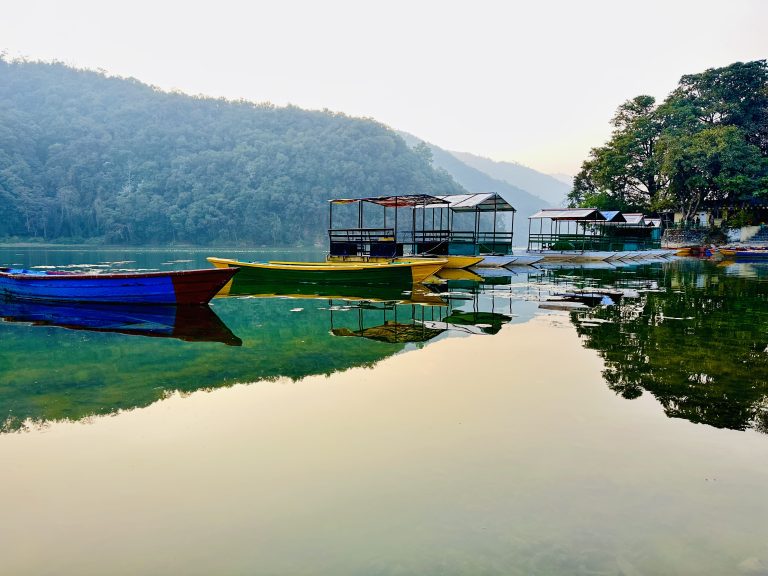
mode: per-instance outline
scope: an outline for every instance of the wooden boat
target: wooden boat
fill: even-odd
[[[440,269],[463,269],[476,266],[484,260],[485,256],[475,256],[443,255],[435,256],[419,255],[393,258],[383,257],[355,256],[337,256],[329,255],[326,260],[331,263],[347,263],[351,264],[370,263],[375,263],[382,264],[389,263],[418,262],[422,261],[429,262],[434,262],[438,260],[446,261]]]
[[[504,267],[513,263],[515,256],[511,255],[485,255],[479,263],[475,265],[476,267],[489,268],[493,268]]]
[[[125,304],[204,305],[230,280],[237,270],[224,270],[210,269],[140,273],[94,274],[53,271],[43,271],[7,268],[0,268],[0,295],[17,299],[51,301]]]
[[[606,261],[616,256],[616,252],[608,251],[589,251],[567,250],[560,251],[552,250],[548,250],[535,253],[543,258],[540,262],[579,262]]]
[[[408,287],[416,283],[420,283],[440,270],[447,261],[443,259],[430,259],[379,263],[351,262],[244,262],[231,259],[208,257],[208,261],[218,268],[239,268],[242,272],[232,281],[235,288],[239,282],[273,284],[297,284],[308,283],[312,284],[365,285],[383,284]]]
[[[133,304],[97,304],[73,302],[59,302],[29,301],[0,298],[0,321],[26,324],[39,327],[58,327],[71,330],[122,334],[126,335],[177,339],[189,342],[218,342],[231,346],[239,346],[243,343],[208,306],[137,305]]]
[[[486,258],[482,256],[444,255],[439,255],[441,256],[433,257],[421,256],[417,257],[418,260],[427,261],[439,259],[443,259],[447,261],[441,268],[458,269],[464,269],[478,265]]]
[[[768,261],[768,249],[754,248],[750,249],[736,248],[720,248],[718,252],[726,259],[734,260],[747,260],[749,261],[764,260]]]
[[[511,255],[512,260],[509,264],[505,265],[511,267],[522,266],[530,266],[543,260],[545,258],[540,254],[536,254],[524,253],[522,254],[515,254]]]

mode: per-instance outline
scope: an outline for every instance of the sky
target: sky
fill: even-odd
[[[342,112],[352,116],[372,118],[397,130],[405,131],[445,149],[468,152],[501,161],[517,162],[548,173],[575,174],[591,148],[603,144],[610,135],[610,120],[621,103],[642,93],[663,99],[684,75],[736,62],[768,58],[768,1],[764,0],[541,0],[535,1],[369,0],[153,0],[2,0],[0,15],[0,54],[37,60],[56,60],[79,68],[100,69],[111,75],[131,77],[166,90]]]

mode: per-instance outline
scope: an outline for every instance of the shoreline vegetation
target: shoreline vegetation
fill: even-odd
[[[0,237],[10,239],[134,245],[154,244],[175,245],[311,246],[325,239],[329,199],[417,193],[437,195],[467,192],[448,173],[433,166],[431,150],[423,143],[412,148],[392,129],[370,118],[357,118],[330,111],[310,111],[296,107],[166,93],[133,79],[119,78],[53,63],[9,60],[0,56],[0,203],[3,207]],[[339,226],[354,225],[355,214],[339,215]]]
[[[608,142],[591,150],[574,182],[574,188],[568,198],[569,205],[628,212],[661,213],[677,212],[682,223],[691,223],[700,210],[727,209],[726,220],[731,228],[759,222],[768,198],[768,60],[737,62],[725,67],[708,69],[701,73],[682,76],[678,85],[662,103],[658,104],[653,96],[641,95],[622,103],[612,121],[613,133]]]

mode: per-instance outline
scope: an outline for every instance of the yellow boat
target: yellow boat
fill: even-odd
[[[394,258],[356,256],[328,256],[328,262],[341,263],[376,263],[399,262],[435,262],[439,260],[446,261],[441,267],[443,269],[462,269],[474,266],[481,262],[485,256],[468,256],[446,255],[440,255],[439,257],[419,256],[410,256]]]
[[[327,285],[375,285],[380,284],[408,287],[420,283],[440,270],[446,263],[446,259],[426,259],[422,261],[406,261],[375,263],[367,262],[245,262],[229,259],[210,257],[206,259],[217,268],[239,268],[238,279],[233,285],[244,284],[252,285],[256,283],[275,284],[305,283]]]

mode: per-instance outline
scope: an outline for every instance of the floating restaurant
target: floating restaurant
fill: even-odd
[[[550,208],[541,210],[529,218],[528,253],[539,254],[546,260],[575,261],[625,259],[641,259],[665,257],[672,255],[675,251],[661,249],[661,220],[656,218],[648,218],[638,213],[624,214],[618,211],[603,211],[593,208]]]
[[[458,268],[473,266],[502,266],[512,263],[530,263],[538,258],[512,254],[515,208],[497,193],[476,193],[470,194],[435,196],[418,194],[398,196],[384,196],[363,198],[335,199],[329,201],[329,260],[353,260],[389,259],[407,257],[437,257],[449,259],[447,267]],[[357,204],[357,227],[334,227],[334,206]],[[373,215],[363,213],[366,204],[382,207]],[[398,214],[404,208],[411,208],[410,220]],[[367,221],[375,219],[378,226],[365,225]],[[509,219],[500,220],[501,215]]]

